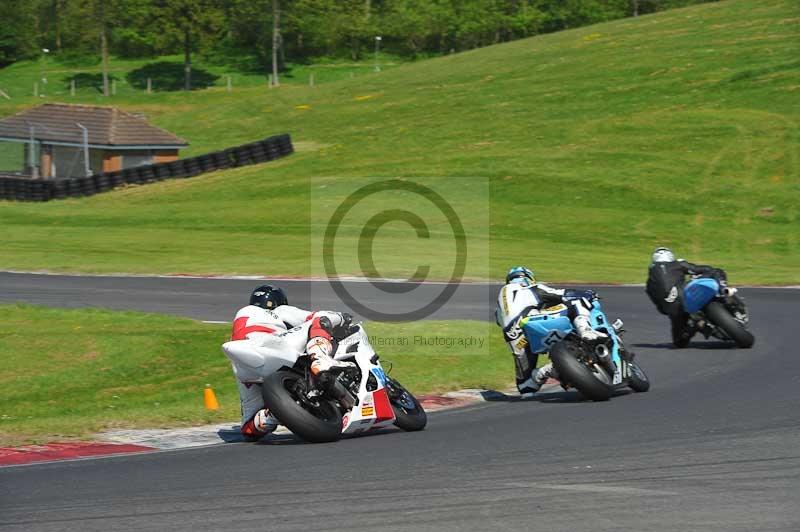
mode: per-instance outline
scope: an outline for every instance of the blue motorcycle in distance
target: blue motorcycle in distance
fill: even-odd
[[[550,359],[558,373],[561,385],[566,389],[573,387],[587,398],[596,401],[608,400],[614,391],[627,387],[637,392],[647,392],[650,386],[649,378],[633,360],[633,354],[625,350],[620,335],[622,328],[621,320],[609,323],[598,298],[592,293],[589,298],[591,302],[590,321],[593,329],[604,333],[609,337],[599,342],[588,342],[581,339],[567,315],[567,306],[562,304],[546,309],[539,314],[526,317],[519,323],[534,353],[549,352]]]
[[[722,287],[716,279],[707,277],[699,277],[693,279],[683,287],[682,307],[689,316],[688,325],[703,334],[707,338],[712,336],[725,341],[734,341],[739,348],[750,348],[754,343],[754,335],[746,329],[749,318],[747,309],[743,300],[734,292]]]

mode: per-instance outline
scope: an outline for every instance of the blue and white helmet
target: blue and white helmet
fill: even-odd
[[[535,284],[534,272],[526,267],[521,266],[517,266],[510,269],[507,274],[506,279],[506,283],[518,282],[521,283],[526,281],[532,284]]]
[[[676,260],[673,252],[669,248],[663,247],[658,247],[652,254],[652,263],[669,262],[673,262]]]

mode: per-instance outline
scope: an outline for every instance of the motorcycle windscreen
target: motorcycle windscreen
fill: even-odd
[[[699,278],[691,281],[684,287],[683,294],[683,306],[685,311],[690,314],[698,311],[705,307],[708,303],[716,297],[719,292],[719,285],[716,280],[709,278]]]

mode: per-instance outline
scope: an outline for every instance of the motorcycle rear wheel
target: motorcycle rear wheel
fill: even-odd
[[[303,376],[291,371],[282,370],[271,375],[265,379],[262,388],[262,395],[266,406],[278,419],[281,423],[302,439],[312,443],[321,443],[335,441],[341,439],[342,421],[342,415],[339,409],[333,401],[325,399],[318,399],[318,406],[313,409],[298,397],[296,390],[299,381],[304,380]]]
[[[597,365],[592,369],[579,360],[583,357],[582,346],[570,341],[561,341],[554,345],[550,352],[550,358],[558,374],[560,381],[574,387],[585,397],[593,401],[605,401],[611,398],[612,390],[610,384],[610,379],[604,370]]]
[[[424,429],[427,423],[427,415],[419,401],[397,381],[387,377],[387,391],[392,408],[395,415],[395,425],[405,431],[418,431]]]
[[[707,317],[741,348],[749,348],[753,346],[754,342],[754,336],[735,319],[721,302],[717,301],[712,301],[705,307],[704,311]]]

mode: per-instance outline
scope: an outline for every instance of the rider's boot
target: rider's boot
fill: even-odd
[[[332,344],[330,340],[322,336],[318,336],[310,339],[306,347],[306,351],[312,360],[311,365],[311,372],[315,377],[320,388],[334,397],[338,399],[345,408],[351,408],[353,405],[353,399],[351,395],[337,379],[332,370],[357,367],[353,362],[336,361],[331,355],[332,349]]]
[[[331,356],[332,344],[329,339],[322,337],[314,337],[309,340],[306,347],[306,351],[311,359],[311,373],[316,376],[330,371],[335,368],[341,369],[346,368],[355,367],[355,363],[349,362],[337,361]]]
[[[689,342],[694,334],[696,326],[695,322],[685,315],[679,315],[670,317],[671,325],[671,333],[674,346],[678,348],[684,348],[688,346]]]
[[[241,430],[243,436],[246,441],[252,442],[257,441],[264,436],[275,431],[279,424],[277,418],[267,409],[260,409],[255,415],[252,420],[244,424]]]
[[[279,425],[278,419],[267,409],[260,409],[254,417],[254,425],[257,430],[266,434],[274,431]]]
[[[526,395],[538,392],[541,386],[550,378],[557,379],[558,377],[557,373],[551,362],[543,366],[532,371],[531,376],[527,379],[521,382],[517,381],[517,387],[521,395],[525,396]]]
[[[337,361],[332,357],[334,350],[332,333],[333,327],[330,321],[326,316],[314,319],[309,330],[309,339],[306,346],[306,352],[311,359],[311,371],[316,377],[321,373],[327,372],[334,368],[354,367],[354,363]]]
[[[579,315],[573,321],[575,328],[582,340],[587,341],[595,341],[607,338],[606,334],[593,329],[587,316]]]

